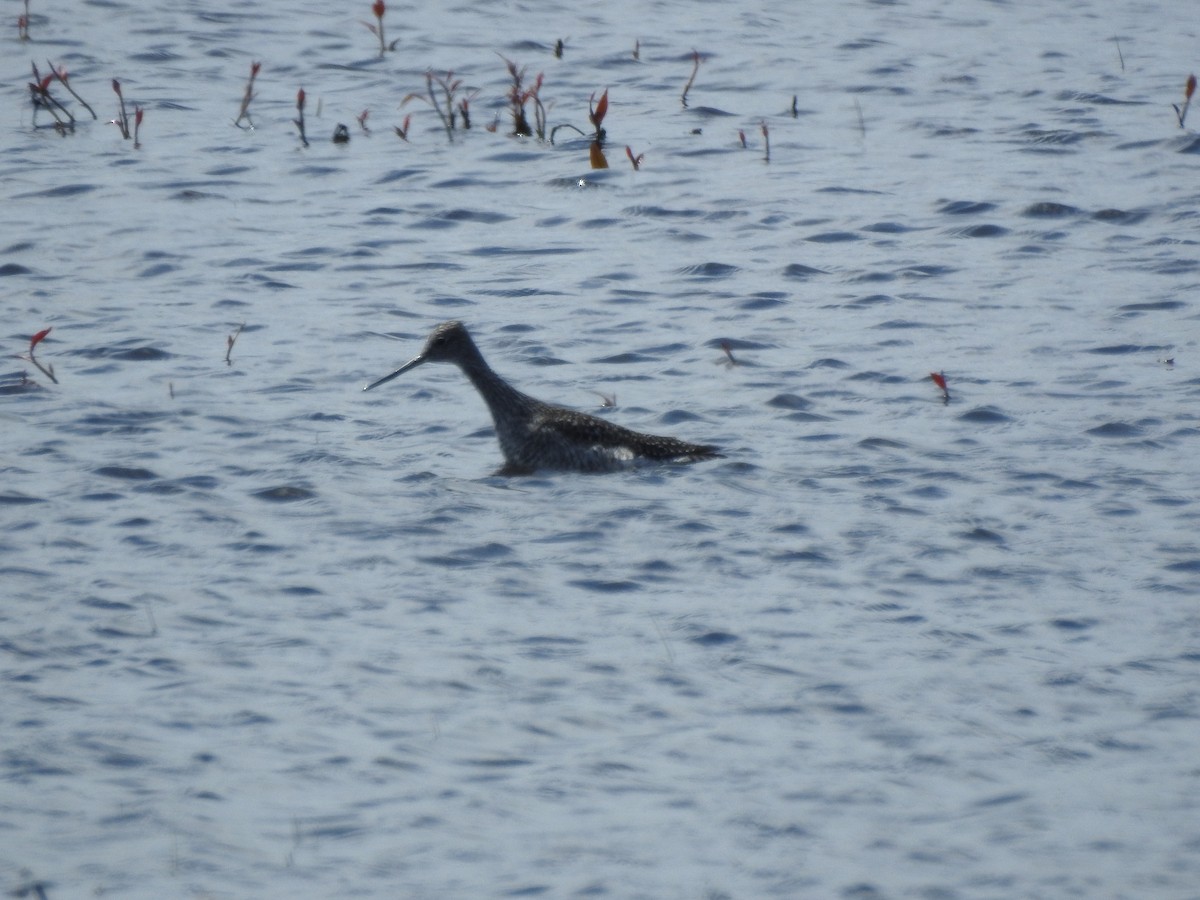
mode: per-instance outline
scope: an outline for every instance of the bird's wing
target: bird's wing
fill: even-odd
[[[719,455],[716,447],[709,445],[698,445],[670,437],[641,433],[587,414],[572,412],[572,415],[543,417],[536,423],[537,432],[554,432],[565,442],[609,449],[623,449],[643,458],[665,460],[687,457],[702,457]]]

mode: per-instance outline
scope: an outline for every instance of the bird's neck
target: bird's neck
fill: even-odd
[[[531,398],[511,386],[490,367],[479,353],[462,361],[461,368],[487,404],[497,428],[501,429],[516,416],[526,411],[533,402]]]

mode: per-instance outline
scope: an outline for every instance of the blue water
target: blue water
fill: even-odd
[[[0,300],[9,351],[0,375],[0,888],[13,895],[59,897],[1200,898],[1200,617],[1197,137],[1171,111],[1195,62],[1196,24],[1171,4],[937,2],[591,4],[576,13],[542,1],[387,9],[396,51],[380,58],[362,6],[83,3],[64,11],[33,1],[30,44],[5,29],[0,96]],[[486,408],[454,367],[425,365],[366,395],[360,388],[415,354],[431,326],[463,318],[493,366],[525,392],[639,429],[723,446],[727,459],[685,467],[506,479]],[[504,56],[543,79],[549,122],[588,130],[588,101],[609,90],[607,171],[590,168],[587,141],[562,128],[554,144],[510,137]],[[100,117],[61,137],[28,104],[29,63],[61,62]],[[463,78],[474,126],[449,139],[421,92],[427,67]],[[137,150],[117,132],[111,78],[146,112]],[[262,60],[249,130],[233,127],[251,61]],[[49,325],[37,355],[59,384],[16,357]],[[307,91],[307,149],[292,124],[298,88]],[[694,48],[704,59],[683,108]],[[950,402],[928,378],[944,370]],[[392,131],[412,114],[408,143]]]

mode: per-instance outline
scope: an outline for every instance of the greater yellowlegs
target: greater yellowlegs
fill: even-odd
[[[591,415],[542,402],[513,388],[490,368],[461,321],[447,321],[435,327],[421,353],[390,374],[365,386],[364,390],[375,388],[426,362],[454,362],[466,374],[487,405],[493,418],[497,437],[506,463],[499,473],[508,475],[527,474],[540,469],[592,472],[612,471],[640,461],[689,462],[723,456],[715,446],[695,444],[669,437],[639,433]]]

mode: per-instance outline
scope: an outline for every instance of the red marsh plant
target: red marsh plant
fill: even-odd
[[[28,84],[34,109],[33,117],[35,128],[38,109],[46,109],[54,119],[54,127],[61,135],[74,130],[75,119],[68,109],[50,93],[50,86],[55,77],[53,74],[43,77],[38,70],[36,63],[31,63],[32,72],[34,80]]]
[[[16,357],[31,363],[54,383],[59,384],[54,373],[53,365],[49,364],[44,365],[35,358],[35,348],[41,342],[50,334],[52,327],[48,327],[38,332],[31,337],[27,355]]]
[[[119,101],[119,118],[112,120],[110,124],[116,124],[121,132],[123,138],[127,140],[133,139],[135,149],[140,149],[139,130],[144,117],[144,110],[139,106],[134,104],[133,129],[130,128],[130,119],[119,80],[113,78],[112,83],[113,91],[117,94]]]
[[[306,136],[304,116],[304,110],[306,102],[306,95],[304,89],[300,88],[297,94],[296,104],[298,112],[297,118],[293,120],[298,129],[300,138],[303,146],[307,148],[309,144]]]
[[[56,67],[47,59],[47,63],[53,75],[58,81],[71,95],[79,103],[91,114],[94,120],[98,118],[95,112],[92,108],[73,88],[69,82],[69,75],[65,66]]]
[[[1185,124],[1186,115],[1193,95],[1197,85],[1197,80],[1195,74],[1190,74],[1185,85],[1185,99],[1182,107],[1176,104],[1172,104],[1177,116],[1179,125],[1182,129]]]
[[[118,97],[119,101],[119,118],[112,120],[111,124],[116,124],[121,132],[123,138],[127,140],[131,138],[131,132],[129,126],[129,119],[121,87],[119,80],[114,78],[112,81],[112,88]]]
[[[606,88],[599,100],[592,106],[594,95],[589,98],[589,119],[595,130],[590,148],[590,162],[593,169],[608,168],[608,164],[603,152],[603,144],[606,134],[602,124],[608,108],[608,92]]]
[[[930,378],[941,391],[943,403],[948,403],[950,400],[950,394],[948,390],[947,382],[943,371],[936,373],[930,373]]]
[[[252,130],[254,126],[249,113],[249,106],[254,97],[254,84],[261,68],[261,62],[252,62],[250,71],[250,75],[245,88],[238,115],[234,123],[239,128],[243,127],[241,123],[244,119],[248,123],[247,127]]]
[[[245,323],[241,323],[238,327],[235,332],[227,336],[227,350],[224,358],[227,366],[232,366],[231,354],[237,339],[245,328]]]
[[[681,103],[684,108],[688,107],[687,97],[695,81],[702,60],[701,56],[697,50],[693,49],[693,68],[690,76],[684,87],[681,97]]]
[[[372,12],[376,19],[376,24],[372,24],[366,21],[362,23],[365,27],[378,37],[379,43],[379,55],[382,58],[388,50],[394,50],[398,39],[389,46],[386,42],[383,20],[386,10],[384,0],[376,0],[372,6]]]
[[[511,83],[507,95],[513,122],[513,128],[512,135],[529,137],[534,135],[534,130],[530,127],[525,110],[526,103],[532,98],[536,96],[536,91],[540,90],[542,82],[542,74],[537,77],[535,91],[528,91],[523,84],[526,72],[526,67],[520,67],[513,61],[501,56],[510,75]]]
[[[595,130],[593,139],[598,142],[603,143],[606,133],[603,127],[603,122],[608,109],[608,90],[607,87],[593,108],[592,103],[595,95],[589,96],[589,119]]]
[[[469,127],[469,100],[479,92],[473,92],[469,97],[460,99],[458,95],[463,88],[463,81],[454,77],[453,71],[447,71],[443,76],[429,69],[426,73],[426,94],[411,93],[402,100],[401,107],[415,98],[429,103],[441,120],[449,141],[453,144],[453,135],[460,113],[466,112],[467,117],[465,127]],[[408,119],[403,129],[397,129],[397,133],[407,141]]]
[[[589,97],[589,109],[588,118],[594,130],[590,136],[582,130],[570,123],[561,123],[553,128],[550,135],[550,143],[553,144],[558,130],[562,128],[569,128],[581,135],[589,138],[598,145],[602,145],[607,135],[602,124],[608,109],[608,92],[607,87],[597,103],[594,93]]]
[[[405,116],[402,126],[393,126],[396,133],[403,141],[408,142],[408,133],[411,120],[411,114]]]

